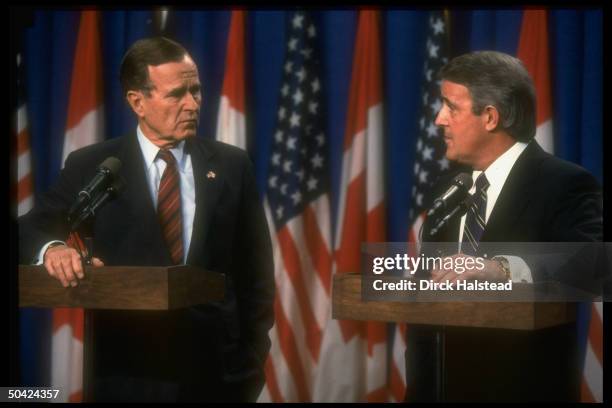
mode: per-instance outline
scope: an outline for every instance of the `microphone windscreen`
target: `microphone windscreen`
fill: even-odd
[[[464,172],[457,175],[454,180],[454,184],[460,187],[465,189],[466,191],[470,189],[473,185],[473,181],[471,176],[468,172]]]
[[[120,178],[116,178],[113,182],[109,188],[115,197],[121,194],[125,188],[125,182]]]
[[[102,168],[106,169],[114,176],[118,173],[121,168],[122,164],[120,160],[115,157],[109,157],[103,161],[100,165],[99,167]]]

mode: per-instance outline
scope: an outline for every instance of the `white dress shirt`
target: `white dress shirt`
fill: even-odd
[[[487,198],[485,214],[485,224],[487,223],[502,189],[509,174],[517,159],[527,146],[527,143],[517,142],[514,145],[501,155],[490,165],[484,171],[486,177],[489,183],[487,191]],[[503,256],[509,261],[511,275],[513,281],[522,281],[533,282],[531,271],[522,258],[516,256],[496,254],[499,256]],[[460,221],[459,236],[459,251],[461,248],[463,233],[467,214],[462,216]],[[473,171],[472,178],[475,181],[482,171]],[[469,193],[474,194],[476,187],[475,182]]]

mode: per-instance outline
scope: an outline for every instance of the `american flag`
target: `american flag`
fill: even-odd
[[[17,105],[15,129],[15,133],[18,161],[17,172],[17,214],[20,216],[28,212],[33,206],[33,187],[31,163],[30,140],[28,129],[27,108],[23,83],[23,63],[21,53],[17,53],[16,57],[17,75]]]
[[[409,216],[411,228],[409,232],[409,242],[418,242],[419,238],[418,234],[425,217],[425,211],[429,203],[425,201],[433,185],[441,173],[449,169],[449,163],[445,156],[446,149],[443,137],[443,131],[435,125],[435,118],[442,105],[440,94],[440,82],[436,77],[437,73],[448,61],[448,32],[445,16],[442,11],[433,11],[429,17],[428,34],[426,44],[426,56],[423,69],[424,77],[423,82],[421,114],[419,120],[419,132],[416,147],[416,157],[413,170],[413,185],[411,195],[412,205],[409,212]]]
[[[448,61],[448,33],[446,17],[443,11],[432,11],[429,17],[423,73],[422,104],[416,148],[416,155],[413,173],[413,185],[411,195],[411,206],[409,212],[410,227],[408,241],[416,246],[408,248],[414,256],[419,250],[420,240],[419,231],[425,219],[425,212],[429,205],[426,199],[438,177],[445,171],[449,169],[450,164],[445,156],[446,147],[443,138],[443,131],[435,125],[435,118],[442,105],[440,97],[440,82],[436,77],[437,73]],[[392,397],[397,401],[402,401],[406,390],[406,378],[404,356],[404,352],[406,348],[406,335],[410,336],[410,331],[405,324],[397,324],[394,331],[392,355],[393,359],[390,376]]]
[[[581,402],[599,403],[603,402],[603,306],[603,302],[593,302],[591,305],[591,313],[588,332],[588,339],[586,349],[581,386]]]
[[[324,130],[324,110],[321,105],[322,97],[321,68],[317,44],[318,28],[308,12],[297,11],[289,15],[286,53],[275,134],[273,140],[265,206],[274,248],[276,292],[275,307],[275,324],[270,333],[272,344],[270,354],[265,366],[266,386],[259,401],[313,401],[313,384],[319,360],[323,332],[330,318],[331,269],[332,265],[327,143],[327,136]]]

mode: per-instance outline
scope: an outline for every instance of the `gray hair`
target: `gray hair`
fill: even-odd
[[[186,49],[181,45],[176,42],[164,37],[154,37],[137,40],[128,50],[123,58],[120,69],[120,80],[125,97],[129,90],[136,90],[143,91],[145,95],[150,96],[150,92],[153,88],[148,73],[148,66],[156,66],[170,62],[178,62],[182,61],[185,55],[189,55]]]
[[[489,105],[494,106],[500,114],[500,123],[502,128],[518,141],[526,142],[534,138],[536,130],[536,103],[535,88],[532,80],[524,65],[519,59],[504,53],[493,51],[478,51],[459,56],[453,59],[441,69],[439,75],[440,79],[449,81],[466,86],[472,98],[472,112],[477,115],[481,114],[485,107]]]

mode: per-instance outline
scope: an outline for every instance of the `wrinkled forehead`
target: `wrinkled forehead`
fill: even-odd
[[[450,100],[456,102],[472,102],[471,94],[468,88],[464,85],[447,80],[442,80],[440,88],[441,94],[442,97]]]
[[[155,66],[148,65],[149,76],[151,81],[154,85],[166,85],[185,82],[199,82],[199,76],[197,66],[189,56],[186,54],[182,61],[176,62],[169,62]]]

